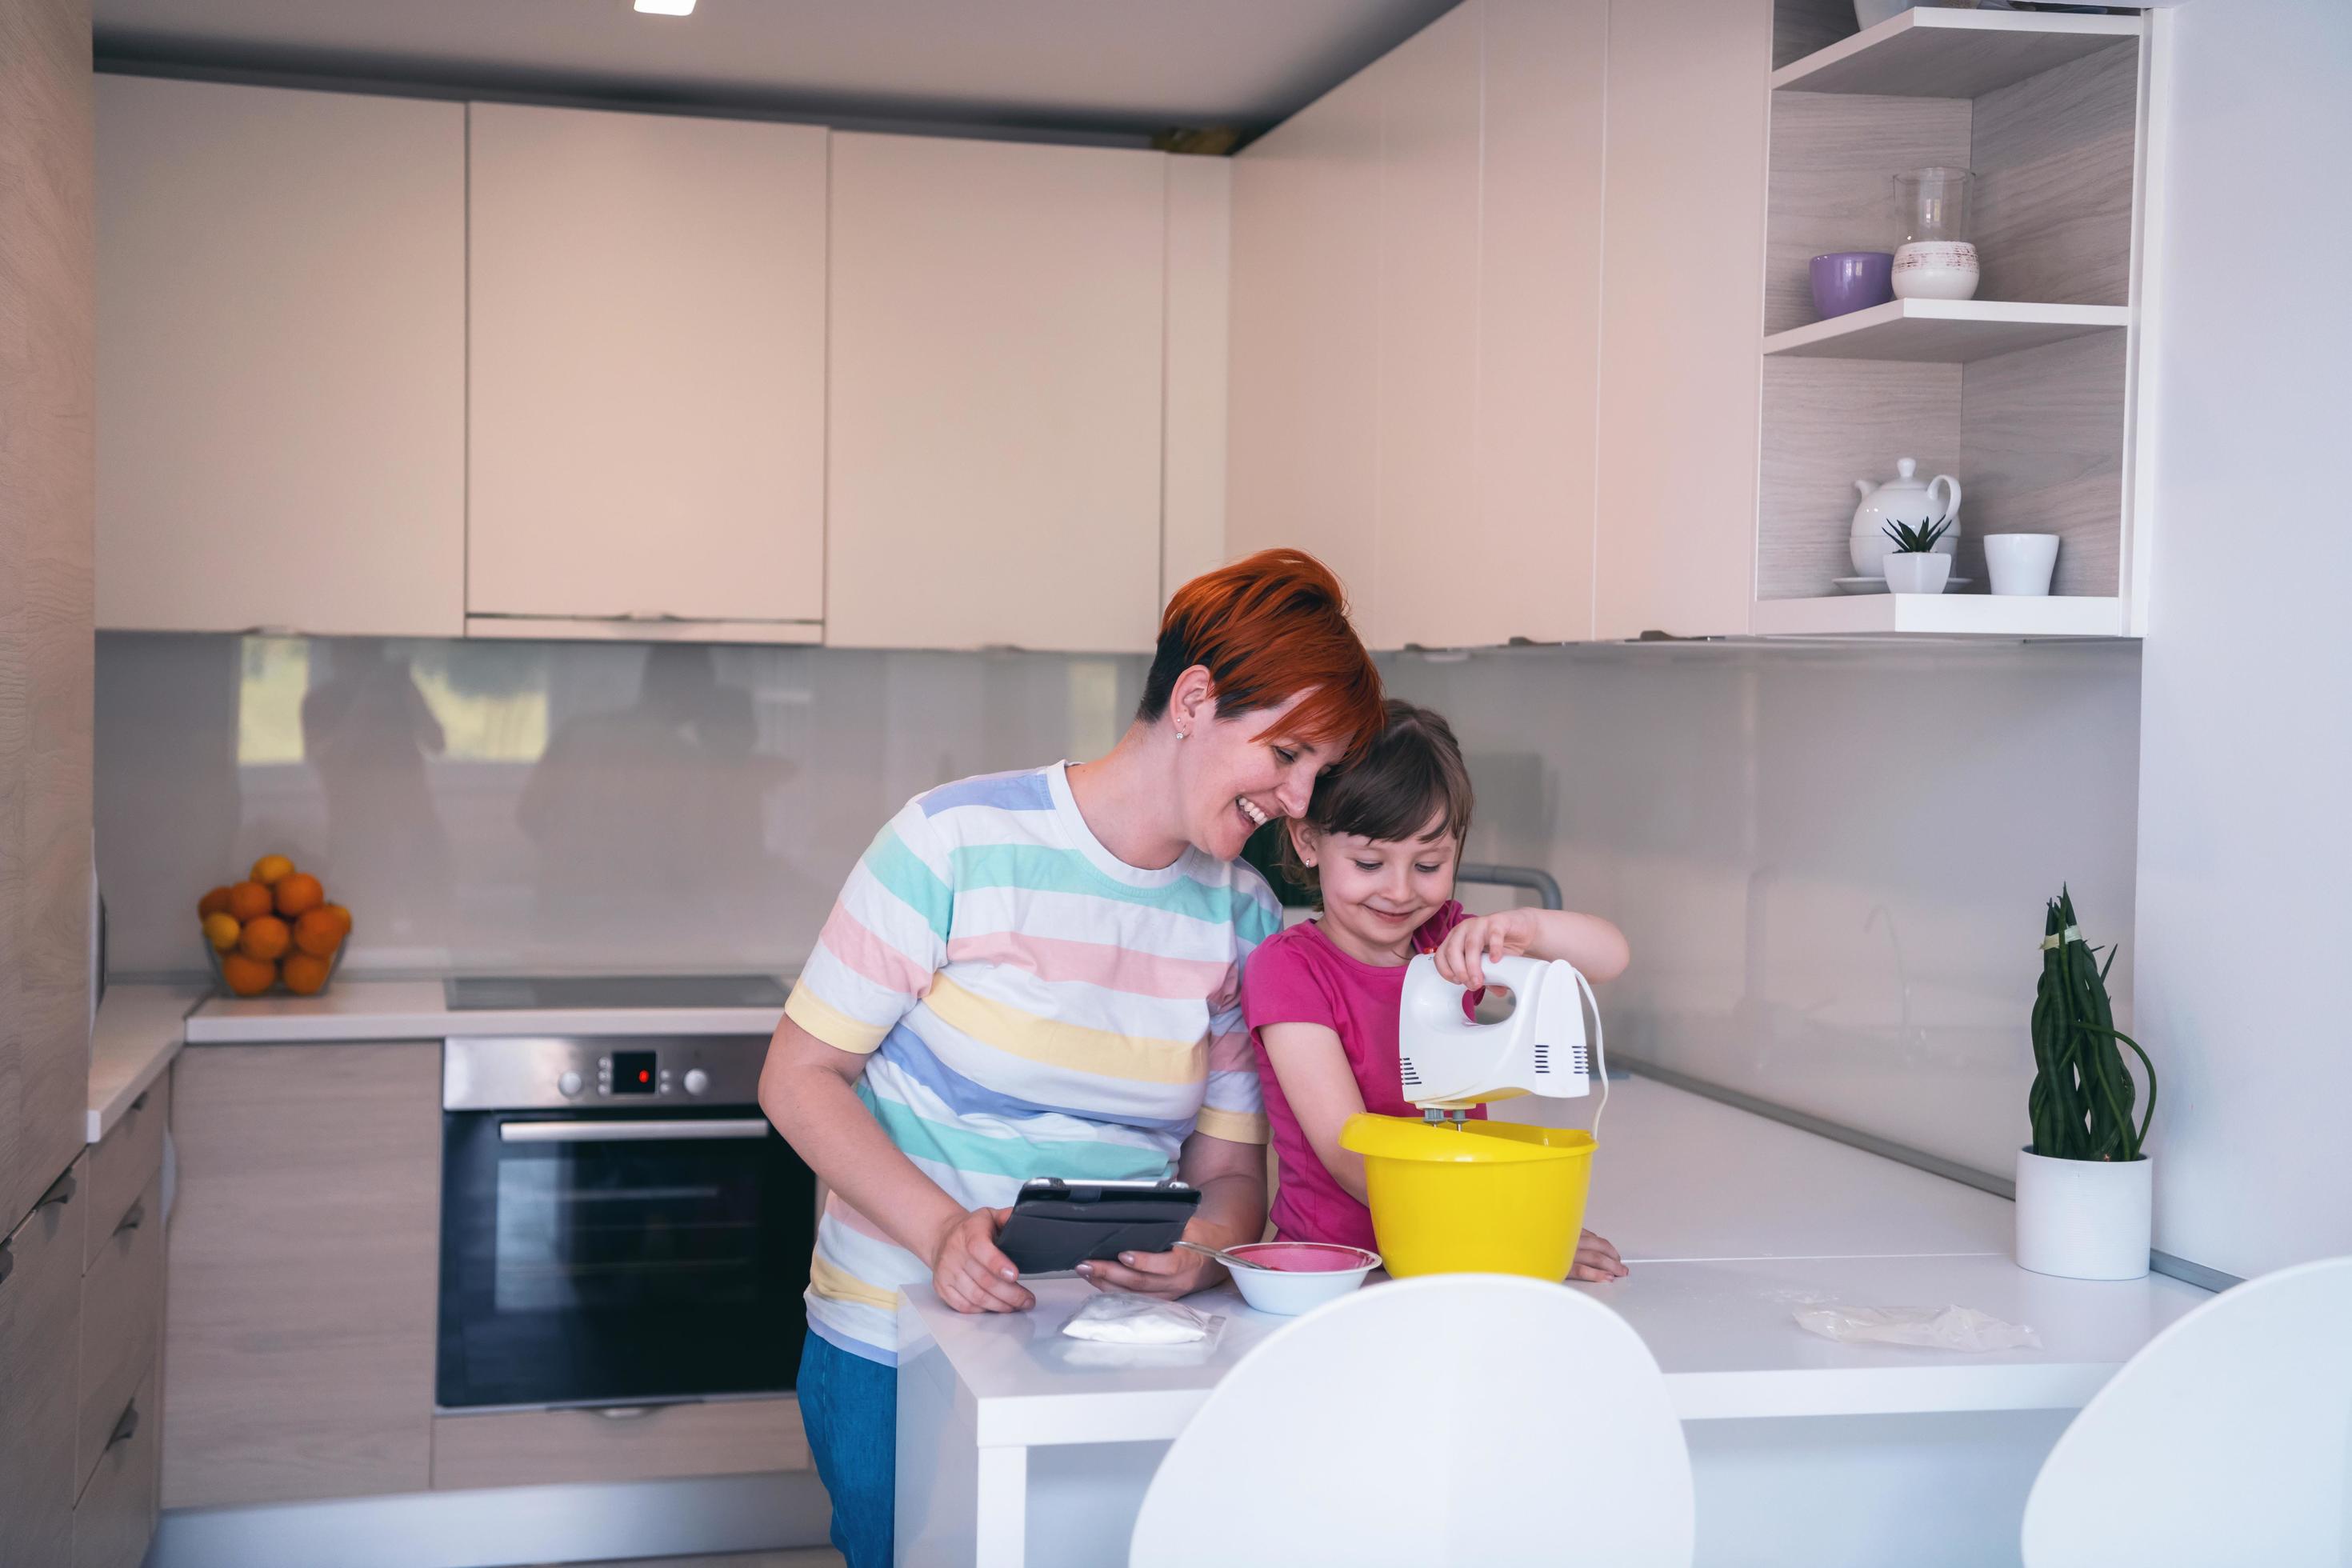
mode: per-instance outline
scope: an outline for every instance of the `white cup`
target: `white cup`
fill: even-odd
[[[1990,581],[1991,595],[2012,596],[2048,596],[2060,541],[2058,535],[2041,533],[1985,534],[1982,539]]]

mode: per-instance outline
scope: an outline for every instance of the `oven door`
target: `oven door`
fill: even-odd
[[[690,1108],[573,1112],[516,1110],[445,1112],[442,1257],[436,1397],[442,1408],[639,1403],[792,1389],[805,1327],[802,1302],[814,1233],[814,1177],[754,1109]]]

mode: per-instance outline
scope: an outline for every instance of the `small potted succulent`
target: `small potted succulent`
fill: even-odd
[[[1894,544],[1894,552],[1884,558],[1884,570],[1890,594],[1942,594],[1948,579],[1952,557],[1936,552],[1936,545],[1952,527],[1949,514],[1916,525],[1900,521],[1889,521],[1882,531]]]
[[[2031,1018],[2036,1072],[2028,1099],[2034,1141],[2020,1152],[2016,1174],[2017,1262],[2033,1272],[2087,1279],[2134,1279],[2147,1273],[2152,1230],[2152,1164],[2143,1149],[2156,1101],[2156,1078],[2146,1051],[2115,1026],[2105,979],[2116,953],[2111,947],[2104,965],[2078,929],[2070,892],[2047,905],[2042,973]],[[2136,1126],[2133,1114],[2138,1095],[2120,1046],[2137,1057],[2147,1092]]]

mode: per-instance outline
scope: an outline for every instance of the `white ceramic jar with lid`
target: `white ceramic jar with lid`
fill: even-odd
[[[1920,529],[1940,518],[1949,519],[1951,525],[1934,545],[1935,553],[1953,555],[1960,531],[1958,520],[1962,491],[1958,480],[1946,473],[1923,481],[1916,478],[1917,460],[1907,457],[1897,459],[1897,478],[1876,484],[1864,478],[1853,480],[1862,499],[1854,512],[1850,535],[1850,554],[1854,572],[1863,576],[1885,577],[1884,560],[1896,547],[1885,531],[1892,523]]]

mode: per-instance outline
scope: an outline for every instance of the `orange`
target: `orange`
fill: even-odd
[[[237,944],[241,932],[240,922],[225,911],[215,911],[204,917],[202,929],[208,942],[215,951],[227,952]]]
[[[239,996],[254,996],[267,991],[277,979],[277,966],[273,963],[249,957],[237,952],[223,955],[221,963],[222,976],[233,994]]]
[[[295,867],[289,858],[282,855],[266,855],[255,862],[250,874],[253,881],[266,885],[272,885],[294,872]]]
[[[305,954],[322,959],[331,955],[343,940],[344,926],[327,907],[305,910],[293,923],[292,937],[294,946]]]
[[[273,916],[264,916],[245,923],[238,943],[239,951],[248,957],[266,961],[274,960],[286,952],[290,941],[290,932],[286,922]]]
[[[323,889],[318,879],[308,873],[293,872],[278,880],[273,887],[276,910],[280,916],[291,920],[321,904],[324,899]]]
[[[213,889],[203,896],[198,904],[198,911],[200,918],[230,911],[232,889],[228,886],[223,885]]]
[[[347,908],[339,904],[329,903],[321,906],[324,910],[335,919],[343,936],[348,937],[352,929],[352,917]]]
[[[255,880],[236,884],[229,889],[228,912],[241,921],[247,921],[271,914],[273,906],[272,898],[268,889]]]
[[[288,955],[283,963],[282,977],[287,990],[294,994],[309,996],[318,994],[327,983],[330,966],[327,959],[301,952]]]

